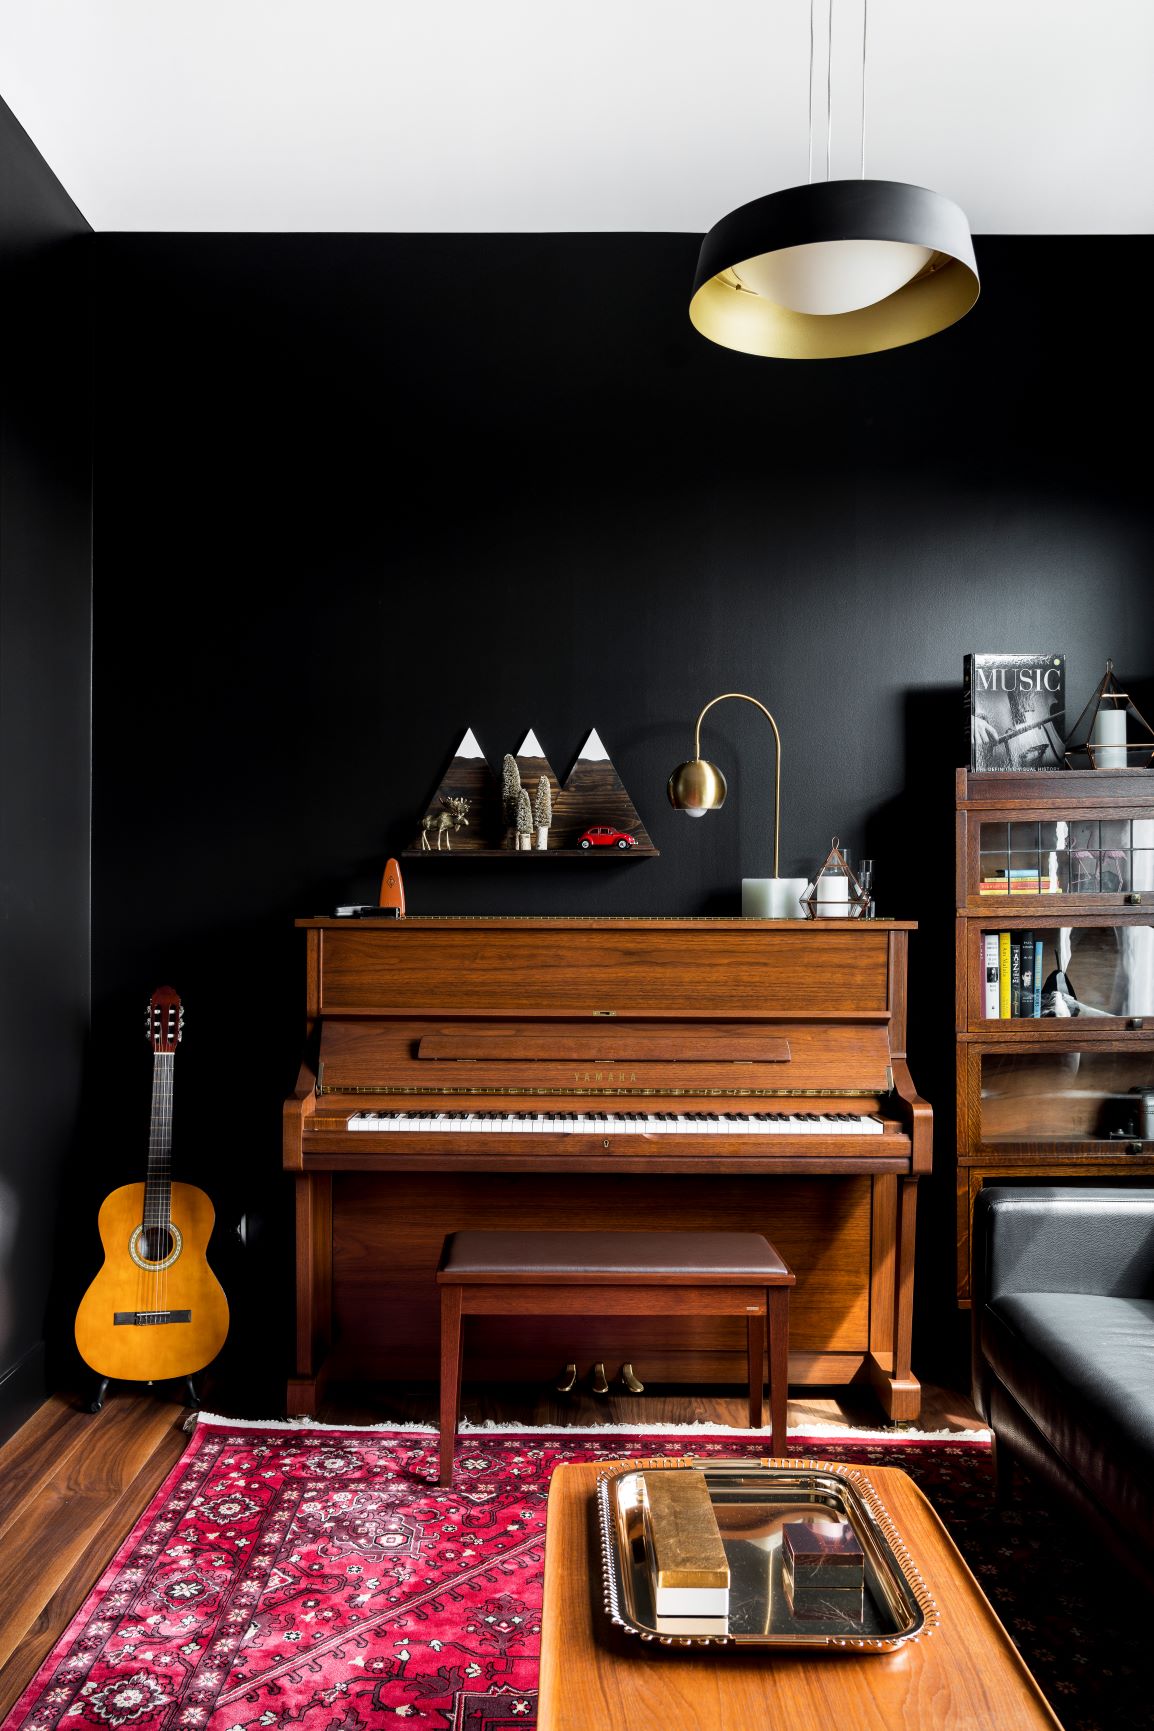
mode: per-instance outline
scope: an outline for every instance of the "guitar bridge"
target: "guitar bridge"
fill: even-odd
[[[191,1310],[154,1310],[150,1311],[118,1312],[114,1314],[114,1325],[149,1326],[191,1321]]]

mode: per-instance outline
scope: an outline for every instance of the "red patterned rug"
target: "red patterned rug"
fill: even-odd
[[[766,1440],[747,1433],[475,1432],[461,1437],[454,1489],[436,1487],[436,1436],[430,1432],[255,1428],[214,1421],[199,1424],[188,1449],[73,1623],[5,1723],[5,1731],[52,1731],[65,1722],[83,1731],[129,1726],[150,1731],[361,1731],[400,1721],[420,1721],[430,1731],[514,1731],[534,1724],[547,1485],[554,1464],[665,1453],[730,1458],[763,1454]],[[993,1511],[990,1449],[980,1442],[867,1441],[848,1444],[791,1438],[791,1448],[835,1460],[903,1466],[917,1479],[949,1526],[1070,1731],[1149,1724],[1119,1715],[1102,1669],[1053,1573],[1057,1560],[1045,1543],[1062,1534]],[[1108,1657],[1120,1689],[1130,1681],[1116,1641]],[[1090,1703],[1080,1699],[1087,1658],[1094,1668]],[[1015,1583],[1009,1601],[998,1598],[999,1577]]]

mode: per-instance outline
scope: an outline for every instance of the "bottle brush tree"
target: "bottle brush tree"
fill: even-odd
[[[534,803],[533,816],[537,832],[537,845],[540,850],[548,847],[548,831],[551,825],[552,817],[551,787],[548,777],[543,775],[539,781]]]
[[[518,825],[519,800],[522,791],[520,773],[515,757],[507,752],[503,757],[502,770],[502,806],[505,823],[508,828],[515,831]]]
[[[531,845],[533,822],[532,809],[528,791],[522,788],[519,794],[517,813],[517,828],[519,840],[519,846],[523,849],[529,849]]]

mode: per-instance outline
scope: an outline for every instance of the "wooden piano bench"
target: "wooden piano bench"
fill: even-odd
[[[762,1428],[767,1318],[769,1331],[771,1453],[783,1456],[787,1447],[788,1297],[795,1276],[770,1243],[759,1234],[738,1232],[466,1231],[446,1237],[438,1270],[441,1308],[440,1484],[450,1485],[459,1412],[462,1363],[462,1317],[466,1315],[736,1315],[747,1320],[750,1426]]]

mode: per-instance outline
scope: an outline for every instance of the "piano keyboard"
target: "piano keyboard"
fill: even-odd
[[[879,1116],[842,1113],[677,1113],[611,1112],[607,1113],[383,1112],[362,1111],[347,1118],[347,1131],[374,1133],[495,1133],[617,1135],[710,1134],[731,1135],[881,1135],[884,1126]]]

